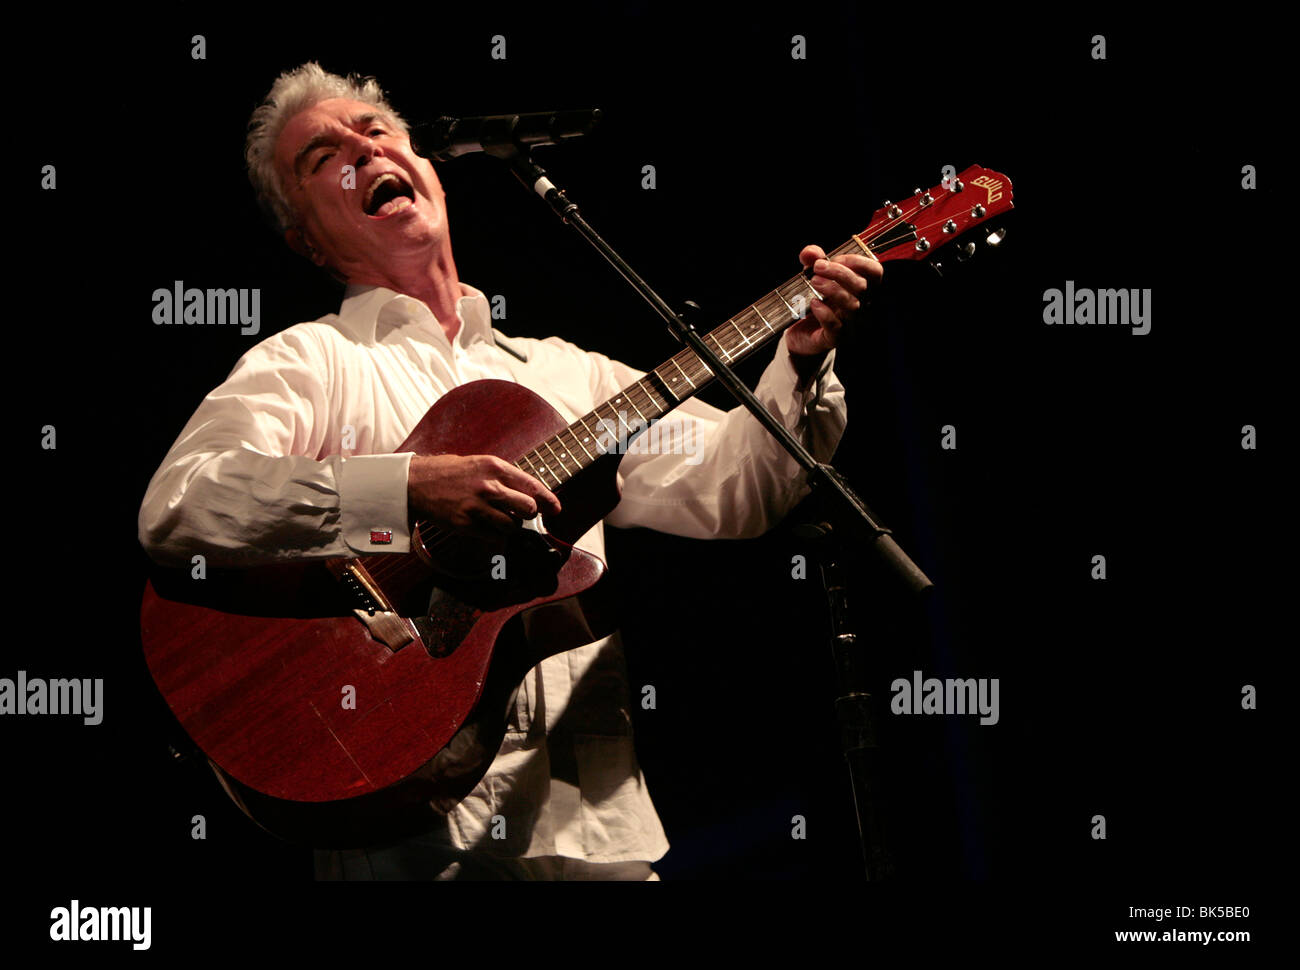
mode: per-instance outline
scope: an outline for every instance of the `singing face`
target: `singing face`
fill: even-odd
[[[426,265],[449,241],[444,192],[430,162],[414,153],[408,137],[383,113],[370,104],[346,99],[329,99],[299,113],[288,122],[276,143],[275,164],[288,199],[298,217],[298,226],[285,234],[290,244],[348,280],[361,282],[388,279],[396,267]]]

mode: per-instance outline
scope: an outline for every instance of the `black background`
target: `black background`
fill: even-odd
[[[241,946],[248,926],[333,945],[412,905],[468,919],[453,893],[313,886],[310,853],[266,836],[231,806],[198,760],[173,763],[169,720],[142,661],[136,618],[146,567],[134,523],[147,480],[195,406],[255,341],[233,329],[156,328],[149,319],[155,287],[261,287],[262,336],[337,309],[342,289],[292,253],[262,224],[241,166],[244,123],[278,72],[315,58],[331,71],[375,74],[407,119],[599,105],[606,119],[593,137],[538,155],[591,221],[673,303],[692,298],[719,322],[791,275],[803,244],[840,245],[882,202],[937,183],[943,165],[985,164],[1012,177],[1017,201],[1007,244],[945,274],[891,262],[872,309],[837,355],[851,416],[836,462],[939,587],[920,610],[864,572],[853,602],[875,652],[891,827],[906,888],[860,888],[851,809],[829,705],[832,681],[819,588],[790,578],[790,556],[805,550],[784,527],[759,540],[698,542],[639,531],[607,533],[633,685],[655,684],[658,708],[637,713],[638,754],[673,848],[659,864],[665,899],[576,893],[586,914],[637,912],[634,931],[715,912],[697,881],[726,879],[745,913],[779,911],[797,926],[813,912],[861,913],[903,899],[893,914],[936,929],[978,914],[994,948],[1024,932],[1088,943],[1141,924],[1122,918],[1128,906],[1250,904],[1263,917],[1266,876],[1279,868],[1279,741],[1265,723],[1280,701],[1275,660],[1287,641],[1272,457],[1282,446],[1283,315],[1275,295],[1287,285],[1281,166],[1270,121],[1284,100],[1267,31],[1250,22],[1151,23],[1100,13],[1015,23],[1004,11],[931,9],[890,20],[835,3],[766,18],[719,19],[647,5],[562,16],[306,10],[285,27],[259,27],[229,11],[82,23],[49,44],[17,29],[9,44],[25,82],[10,102],[20,258],[10,330],[19,435],[7,676],[105,678],[105,721],[5,717],[7,856],[24,893],[8,936],[42,941],[52,905],[153,905],[155,950],[194,944],[189,934],[228,916],[234,928],[206,945]],[[675,352],[666,330],[599,258],[489,158],[441,164],[461,279],[508,300],[504,333],[565,338],[647,369]],[[889,716],[888,682],[917,668],[931,676],[1000,677],[1001,722]],[[1044,326],[1043,292],[1068,280],[1090,287],[1152,288],[1152,331]],[[465,890],[485,928],[509,910],[550,911],[562,890]],[[1242,685],[1259,688],[1262,711],[1241,710]],[[57,165],[57,191],[37,188],[43,164]],[[32,445],[47,424],[57,426],[57,450]],[[1259,167],[1259,189],[1242,190],[1244,164]],[[1258,428],[1259,450],[1240,448],[1244,424]],[[207,817],[207,840],[189,838],[193,814]],[[506,36],[507,60],[491,60],[491,35]],[[807,37],[807,60],[791,59],[791,35]],[[1106,815],[1107,840],[1090,838],[1092,815]],[[957,450],[939,449],[945,424],[957,427]],[[1108,579],[1089,578],[1095,554],[1106,555]],[[191,35],[205,35],[207,59],[191,59]],[[789,838],[794,814],[806,816],[808,838]],[[657,189],[641,189],[644,164],[656,166]],[[1106,35],[1107,60],[1091,58],[1096,33]],[[741,371],[756,381],[766,354]]]

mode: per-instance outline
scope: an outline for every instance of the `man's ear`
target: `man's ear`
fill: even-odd
[[[323,266],[325,261],[323,256],[314,248],[306,236],[296,226],[285,230],[285,242],[292,250],[318,266]]]

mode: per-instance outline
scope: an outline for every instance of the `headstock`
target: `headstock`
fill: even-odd
[[[957,240],[977,227],[985,228],[988,244],[997,246],[1004,233],[991,221],[1013,208],[1012,184],[1006,175],[973,164],[952,179],[946,179],[927,191],[917,189],[910,199],[899,203],[888,203],[875,213],[866,229],[855,237],[881,261],[900,259],[926,260],[944,246]],[[958,248],[958,259],[967,257],[975,252],[975,242],[967,238]]]

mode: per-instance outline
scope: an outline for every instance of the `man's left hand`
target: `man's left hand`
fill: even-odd
[[[861,298],[870,283],[877,283],[883,278],[883,267],[879,261],[860,253],[848,253],[829,259],[820,247],[810,244],[802,250],[799,257],[805,268],[812,267],[814,274],[809,284],[824,298],[809,300],[809,314],[786,330],[785,338],[796,369],[802,374],[806,371],[816,372],[825,356],[838,342],[841,329],[862,308]]]

